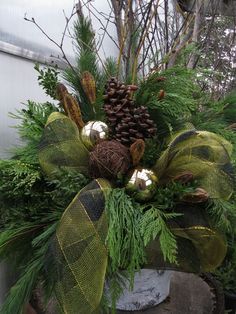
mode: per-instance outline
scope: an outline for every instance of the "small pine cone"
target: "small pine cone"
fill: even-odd
[[[131,93],[137,89],[137,86],[133,85],[126,85],[116,80],[116,78],[111,78],[107,83],[105,87],[104,100],[104,110],[106,114],[107,118],[107,123],[109,127],[110,137],[127,146],[129,146],[133,143],[138,139],[142,139],[149,138],[154,136],[156,132],[156,127],[148,112],[148,109],[144,106],[139,107],[135,107],[135,102],[131,98]]]
[[[110,137],[113,138],[116,132],[116,128],[123,119],[129,121],[129,116],[128,116],[134,107],[134,103],[131,98],[131,93],[133,90],[128,86],[118,81],[116,78],[112,77],[107,83],[105,87],[105,92],[103,97],[104,101],[104,105],[103,107],[107,117],[107,123],[109,127]]]

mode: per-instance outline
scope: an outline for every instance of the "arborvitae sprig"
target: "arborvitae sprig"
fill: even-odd
[[[47,182],[49,187],[49,191],[47,193],[50,198],[57,208],[62,208],[60,209],[64,210],[68,204],[71,202],[75,195],[90,182],[90,178],[87,177],[82,174],[75,171],[65,172],[67,171],[61,171],[56,178]]]
[[[30,194],[33,186],[41,179],[41,175],[40,170],[36,167],[29,164],[24,163],[19,160],[12,159],[10,160],[0,160],[0,194],[2,195],[1,199],[2,198],[8,199],[6,198],[12,199],[16,197],[20,198]]]
[[[175,238],[167,224],[168,220],[178,217],[180,214],[174,213],[173,209],[179,198],[187,192],[193,191],[192,187],[184,187],[180,184],[172,182],[169,186],[158,189],[156,196],[152,203],[148,203],[144,205],[135,202],[131,197],[126,194],[124,189],[113,189],[109,194],[106,200],[106,207],[109,223],[109,227],[107,239],[107,243],[109,252],[111,269],[114,273],[121,269],[127,269],[132,279],[134,272],[140,268],[145,261],[146,256],[145,249],[149,242],[157,237],[159,239],[162,252],[165,259],[172,263],[177,261],[177,246]]]

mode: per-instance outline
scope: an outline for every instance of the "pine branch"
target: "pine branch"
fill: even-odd
[[[21,314],[23,310],[24,306],[29,300],[31,296],[32,292],[36,285],[39,279],[40,274],[44,271],[44,262],[47,251],[49,246],[50,240],[55,231],[57,223],[55,223],[46,228],[43,232],[36,236],[32,242],[32,246],[29,259],[26,263],[22,262],[22,272],[17,282],[11,289],[4,303],[1,308],[0,313],[5,314]],[[16,231],[12,230],[12,234],[8,236],[8,244],[10,240],[16,239]],[[21,237],[25,234],[25,232],[31,229],[23,231],[18,232],[18,236]],[[22,248],[18,247],[18,251]],[[41,228],[43,226],[37,226]],[[28,252],[26,252],[28,257]]]
[[[99,109],[101,106],[100,98],[95,105],[96,112],[83,89],[83,86],[81,82],[81,77],[83,72],[87,71],[91,73],[95,79],[96,85],[97,96],[103,92],[104,84],[102,77],[102,73],[99,68],[97,54],[95,37],[95,33],[92,28],[92,24],[90,19],[85,17],[82,11],[81,11],[78,18],[74,24],[74,35],[76,51],[76,70],[72,70],[70,67],[66,69],[63,74],[65,79],[70,85],[78,98],[81,108],[84,122],[85,121],[93,120],[99,116]]]
[[[163,143],[166,137],[170,135],[172,131],[181,128],[185,122],[189,121],[193,112],[196,110],[200,93],[199,87],[197,85],[194,81],[194,72],[180,67],[176,67],[160,72],[154,72],[145,80],[141,83],[136,95],[136,101],[138,105],[143,105],[147,106],[152,117],[158,127],[158,131],[157,131],[159,142]]]

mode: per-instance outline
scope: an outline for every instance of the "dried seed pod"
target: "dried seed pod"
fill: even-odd
[[[130,151],[133,165],[136,166],[138,165],[140,161],[143,156],[145,149],[145,142],[141,139],[137,139],[130,147]]]
[[[95,80],[93,76],[90,72],[86,71],[82,73],[81,79],[81,83],[84,91],[91,104],[94,104],[96,100],[96,84]]]
[[[129,90],[134,91],[136,91],[138,88],[138,86],[134,85],[129,85],[127,86]]]
[[[65,111],[69,118],[74,121],[79,129],[83,128],[84,124],[84,123],[82,119],[82,115],[80,109],[80,107],[77,101],[71,94],[67,93],[64,97],[62,103],[63,101],[63,106],[65,110]]]
[[[62,101],[65,94],[69,92],[68,91],[65,85],[61,83],[58,83],[56,87],[56,91],[57,99],[61,101]]]
[[[193,193],[189,193],[184,196],[183,199],[184,202],[193,203],[201,203],[207,201],[209,199],[209,195],[207,191],[202,188],[196,188],[196,189]]]
[[[184,172],[178,175],[173,178],[173,181],[181,183],[181,184],[185,184],[191,182],[193,179],[193,174],[191,172],[187,171]]]
[[[60,83],[57,86],[57,96],[59,100],[60,100],[66,114],[70,119],[74,121],[79,129],[81,129],[84,125],[80,108],[79,104],[75,98],[70,94],[69,94],[67,89],[64,84]]]
[[[158,99],[160,100],[164,98],[165,96],[165,91],[164,90],[160,90],[158,94]]]

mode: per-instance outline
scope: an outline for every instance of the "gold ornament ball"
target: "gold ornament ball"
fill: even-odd
[[[109,139],[108,138],[108,126],[104,122],[98,121],[90,121],[82,128],[81,133],[81,139],[83,143],[89,150],[93,148],[96,144],[103,140]]]
[[[140,168],[138,168],[134,170],[129,178],[126,188],[127,192],[132,195],[137,201],[144,202],[150,200],[154,195],[156,191],[158,180],[157,176],[155,174],[152,170]]]

